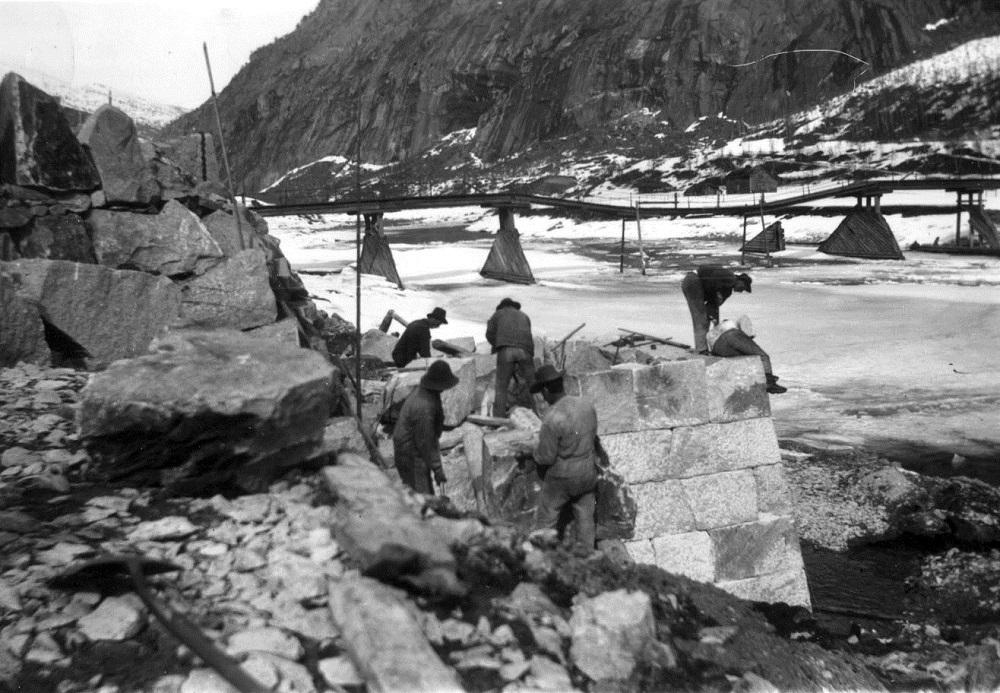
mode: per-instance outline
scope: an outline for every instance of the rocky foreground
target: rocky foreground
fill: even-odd
[[[222,497],[167,496],[159,488],[92,484],[92,462],[78,442],[75,417],[86,374],[68,369],[22,365],[0,371],[0,547],[0,689],[23,691],[224,691],[233,689],[154,620],[122,574],[59,580],[85,560],[104,554],[129,554],[169,562],[178,569],[153,578],[154,591],[172,608],[183,613],[269,691],[382,690],[877,690],[891,680],[922,680],[947,689],[988,689],[1000,684],[1000,658],[988,629],[968,643],[934,624],[906,624],[897,637],[878,641],[861,630],[832,651],[801,638],[828,642],[807,612],[769,609],[768,616],[720,590],[612,555],[577,556],[557,546],[529,542],[512,530],[458,517],[446,502],[410,495],[366,461],[349,456],[317,473],[293,471],[261,493]],[[884,495],[914,498],[914,478],[884,466],[873,474],[871,460],[819,454],[821,465],[809,465],[810,453],[785,452],[797,498],[804,541],[843,546],[863,524],[888,536],[903,514],[870,504],[850,521],[830,510],[844,483],[863,476]],[[982,602],[997,604],[987,579],[998,559],[992,554],[955,552],[927,561],[926,579],[954,592],[968,586],[963,578],[978,570]],[[402,558],[371,552],[364,532],[393,533],[397,527],[422,527],[407,535],[416,552]],[[945,524],[945,511],[924,509]],[[365,522],[351,525],[363,505]]]

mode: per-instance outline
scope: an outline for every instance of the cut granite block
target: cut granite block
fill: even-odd
[[[661,363],[634,371],[635,395],[643,422],[640,428],[673,428],[678,426],[704,423],[709,420],[705,366],[701,358]]]
[[[635,563],[640,564],[655,565],[655,553],[651,541],[647,539],[628,541],[624,542],[629,555]]]
[[[798,554],[798,541],[794,526],[788,517],[767,516],[765,520],[711,530],[708,533],[714,545],[718,580],[738,580],[788,569],[802,563],[792,558]]]
[[[633,387],[633,372],[625,369],[618,369],[578,375],[582,396],[589,399],[596,408],[598,420],[598,431],[599,435],[639,430],[646,428],[641,421]]]
[[[811,609],[811,601],[805,573],[802,568],[794,568],[788,570],[741,580],[716,582],[716,586],[742,599],[775,603],[781,602],[792,605],[799,605]]]
[[[695,530],[695,517],[690,506],[684,489],[679,481],[666,481],[631,485],[629,489],[638,509],[635,526],[634,537],[638,539],[648,539],[667,534],[675,534]]]
[[[755,481],[751,470],[738,470],[680,480],[694,515],[697,529],[712,529],[756,520],[758,512]]]
[[[772,420],[768,418],[763,418],[719,424],[675,428],[668,460],[666,464],[668,477],[676,478],[688,478],[702,475],[772,464],[780,460],[780,453]]]
[[[627,483],[642,483],[665,480],[674,475],[669,475],[666,462],[670,452],[673,432],[669,430],[652,430],[610,434],[601,436],[601,441],[616,472],[622,475]]]
[[[703,582],[713,582],[716,578],[716,566],[715,545],[709,533],[697,531],[687,533],[661,536],[653,539],[652,543],[655,556],[655,564],[666,571],[684,576]]]
[[[762,362],[757,355],[706,360],[706,374],[708,409],[710,422],[725,422],[764,417],[769,417],[771,413],[769,398],[765,388],[765,381]]]
[[[791,491],[786,482],[781,462],[753,468],[758,499],[758,508],[761,513],[770,513],[778,515],[790,514],[793,508]]]

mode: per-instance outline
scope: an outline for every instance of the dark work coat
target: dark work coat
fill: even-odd
[[[718,265],[700,265],[696,271],[702,287],[706,312],[710,320],[719,320],[719,308],[723,302],[731,296],[735,286],[738,281],[737,276],[732,270]]]
[[[441,468],[439,441],[443,428],[444,417],[440,393],[417,386],[407,398],[401,410],[393,432],[394,460],[402,481],[419,493],[434,494],[431,482],[431,471]]]
[[[430,357],[430,326],[427,319],[418,319],[409,323],[393,349],[392,354],[393,361],[397,367],[403,367],[418,357]]]
[[[531,330],[531,322],[527,315],[520,310],[512,306],[508,306],[496,311],[489,319],[487,324],[486,337],[492,348],[492,353],[496,353],[500,347],[518,347],[524,349],[529,357],[534,357],[534,343]]]

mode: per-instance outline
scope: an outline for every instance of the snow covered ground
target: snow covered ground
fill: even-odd
[[[837,217],[794,217],[781,220],[790,248],[775,255],[776,266],[748,269],[754,279],[752,294],[735,294],[723,307],[723,315],[748,314],[788,393],[770,398],[778,434],[832,444],[865,444],[884,451],[933,451],[1000,460],[1000,258],[938,255],[906,251],[909,242],[951,238],[956,220],[952,215],[911,217],[886,217],[907,257],[902,261],[858,261],[816,253],[815,244],[827,237],[841,220]],[[385,224],[405,291],[377,277],[362,276],[362,328],[375,327],[390,307],[405,317],[420,317],[438,304],[448,310],[450,323],[434,333],[441,338],[472,336],[482,342],[486,321],[501,298],[509,295],[522,302],[538,333],[558,340],[582,323],[587,323],[577,336],[607,344],[622,327],[691,343],[690,317],[678,285],[683,274],[701,262],[738,263],[742,225],[737,218],[643,219],[642,236],[653,261],[645,277],[639,272],[635,223],[626,223],[628,253],[625,272],[619,274],[620,221],[578,221],[552,216],[517,216],[516,223],[537,283],[529,286],[506,284],[479,276],[498,224],[494,215],[479,208],[392,213]],[[341,214],[310,222],[300,218],[271,218],[268,225],[321,308],[355,321],[355,221]],[[987,208],[1000,209],[1000,199],[995,192],[986,194]],[[941,194],[941,203],[954,203],[952,195]],[[888,195],[882,204],[898,203]],[[759,219],[748,234],[759,231]]]

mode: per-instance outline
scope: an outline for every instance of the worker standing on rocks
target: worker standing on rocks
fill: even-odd
[[[598,476],[597,429],[597,416],[593,404],[584,398],[564,394],[563,375],[550,364],[545,364],[538,370],[531,388],[532,393],[541,392],[546,402],[551,405],[544,415],[534,456],[535,462],[543,479],[535,514],[535,529],[557,529],[560,513],[566,505],[571,504],[578,529],[577,541],[588,553],[595,549],[595,532],[596,489]]]
[[[431,343],[430,330],[438,327],[443,324],[447,324],[446,311],[440,307],[436,307],[423,319],[418,319],[409,323],[395,345],[392,351],[392,360],[400,369],[418,357],[429,358],[431,354],[430,347]]]
[[[682,290],[688,304],[692,319],[694,335],[694,350],[699,354],[708,355],[707,333],[711,323],[719,321],[719,307],[734,291],[751,293],[752,278],[745,273],[737,275],[727,268],[717,265],[701,265],[693,272],[687,273],[682,281]]]
[[[409,395],[403,405],[393,431],[393,442],[395,466],[403,482],[417,492],[427,494],[435,493],[431,484],[431,474],[439,487],[447,481],[442,467],[439,442],[443,429],[444,416],[440,393],[455,386],[459,381],[445,361],[437,360],[431,364],[415,389]]]
[[[534,376],[534,345],[530,320],[526,314],[521,311],[521,304],[510,298],[504,298],[497,306],[495,312],[489,319],[487,324],[486,337],[491,346],[491,351],[497,355],[494,403],[492,413],[498,417],[506,417],[508,406],[508,390],[511,379],[516,376],[519,394],[532,383]]]

